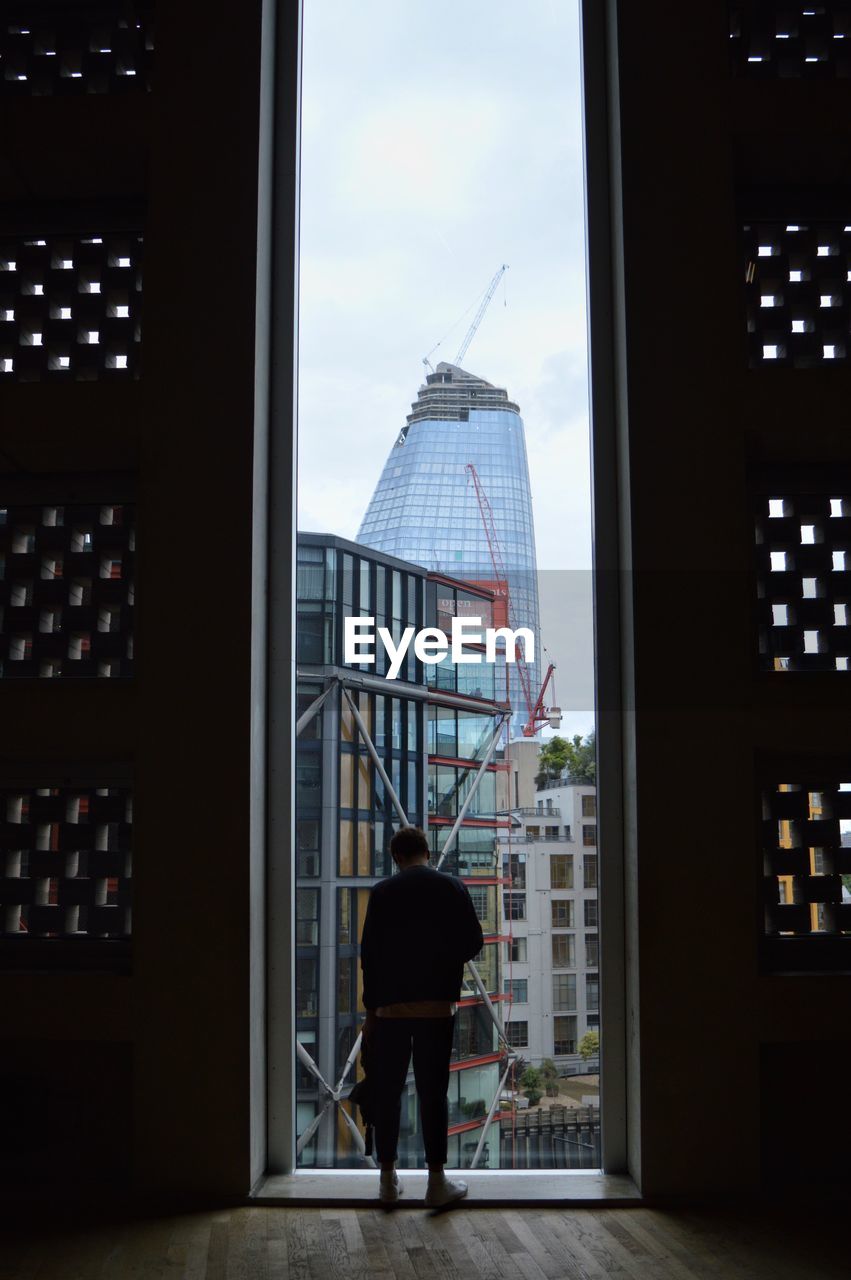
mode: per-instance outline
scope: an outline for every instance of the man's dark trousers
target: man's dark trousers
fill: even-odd
[[[447,1159],[447,1147],[449,1066],[452,1046],[454,1017],[430,1018],[379,1018],[375,1020],[370,1036],[368,1073],[374,1105],[374,1124],[376,1155],[379,1163],[389,1165],[396,1159],[400,1122],[401,1098],[412,1054],[416,1088],[419,1099],[423,1141],[427,1165],[444,1165]]]

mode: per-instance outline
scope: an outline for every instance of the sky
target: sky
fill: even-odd
[[[526,430],[541,585],[543,642],[558,666],[556,692],[568,712],[563,731],[586,732],[591,728],[590,521],[580,78],[577,0],[431,0],[304,0],[299,358],[299,528],[354,537],[386,458],[423,380],[422,358],[454,360],[481,297],[501,263],[509,266],[464,360],[465,368],[506,389],[520,408]]]

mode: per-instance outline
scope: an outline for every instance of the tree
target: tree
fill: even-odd
[[[541,1077],[548,1097],[556,1097],[558,1094],[558,1070],[553,1060],[549,1058],[542,1060],[540,1068]]]
[[[596,785],[596,773],[595,734],[593,730],[583,741],[581,735],[575,735],[570,741],[557,735],[544,744],[539,754],[540,771],[536,778],[539,783],[558,778],[565,773],[571,782],[577,784]]]
[[[543,1082],[541,1072],[533,1066],[529,1066],[524,1071],[520,1081],[523,1091],[529,1102],[530,1106],[535,1106],[539,1102],[542,1095],[542,1091],[541,1086]]]
[[[599,1052],[600,1037],[598,1030],[589,1030],[580,1040],[578,1048],[583,1060],[587,1062],[592,1057],[596,1056]]]
[[[514,1087],[516,1082],[520,1082],[529,1064],[527,1060],[522,1055],[518,1055],[514,1061],[512,1075],[511,1074],[512,1087]],[[501,1069],[504,1071],[504,1064]]]
[[[546,779],[557,778],[566,769],[569,758],[570,743],[563,737],[556,735],[545,743],[539,753],[540,772],[538,776]]]

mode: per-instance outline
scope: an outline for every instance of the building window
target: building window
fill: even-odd
[[[576,1016],[556,1016],[553,1020],[553,1034],[554,1056],[560,1056],[576,1053]]]
[[[599,1010],[599,977],[595,974],[586,974],[586,1010],[595,1012]]]
[[[317,754],[309,754],[305,753],[296,762],[296,798],[298,806],[306,808],[312,806],[317,809],[320,805],[321,793],[321,757]]]
[[[525,829],[527,839],[536,840],[540,838],[540,825],[527,825]]]
[[[559,837],[559,829],[557,825],[549,826],[545,826],[545,839],[550,840],[557,840]]]
[[[342,946],[357,946],[361,934],[370,892],[368,888],[351,889],[343,888],[338,890],[338,943]]]
[[[486,918],[488,913],[488,886],[469,885],[468,890],[478,918],[481,923]]]
[[[510,996],[513,1003],[528,1003],[528,979],[504,979],[504,993]]]
[[[569,969],[575,967],[575,945],[574,936],[570,934],[552,934],[551,938],[552,948],[552,968],[557,969]]]
[[[572,840],[571,825],[564,825],[564,839],[569,842],[573,841]]]
[[[596,817],[596,795],[583,795],[581,799],[582,817],[587,818]]]
[[[598,935],[595,933],[585,935],[585,957],[586,967],[591,968],[596,968],[599,963],[599,952]]]
[[[576,974],[558,974],[553,976],[553,1011],[576,1011]]]
[[[474,766],[460,767],[430,762],[428,778],[428,800],[430,813],[441,817],[455,818],[467,795],[475,775]],[[483,817],[493,815],[496,806],[495,793],[496,772],[488,771],[479,780],[469,811],[470,816]]]
[[[296,894],[296,946],[318,946],[319,889],[297,889]]]
[[[551,903],[551,924],[553,928],[572,928],[574,925],[574,905],[572,900],[553,900]]]
[[[597,873],[597,859],[595,855],[584,855],[583,862],[583,882],[586,889],[597,887],[598,880]]]
[[[512,887],[516,889],[526,889],[526,854],[512,854],[503,858],[503,875],[511,880]]]
[[[512,938],[510,942],[506,944],[507,960],[513,963],[527,963],[527,937],[518,937]]]
[[[452,758],[480,760],[493,733],[493,718],[485,714],[465,711],[439,705],[431,705],[429,709],[428,738],[429,754]]]
[[[319,822],[314,820],[299,820],[296,824],[297,852],[297,864],[296,873],[298,877],[318,877],[320,872]]]
[[[573,889],[573,856],[569,854],[555,854],[550,856],[550,889]]]
[[[598,901],[595,899],[589,899],[584,901],[584,923],[586,928],[596,928],[598,924]]]
[[[337,1007],[337,1015],[350,1015],[355,1009],[355,957],[349,956],[338,958]]]
[[[400,820],[429,826],[435,865],[474,780],[478,781],[468,812],[440,871],[464,877],[481,920],[491,924],[481,956],[482,989],[501,1004],[504,983],[530,960],[547,971],[546,943],[530,950],[525,936],[500,947],[527,917],[526,892],[549,890],[545,869],[526,878],[526,866],[545,846],[526,843],[525,817],[530,818],[529,836],[557,836],[575,814],[545,802],[537,815],[528,796],[517,796],[516,838],[499,812],[510,803],[511,775],[505,776],[506,795],[497,797],[500,764],[492,763],[476,776],[507,698],[514,707],[512,739],[525,722],[518,671],[509,671],[504,657],[489,663],[466,644],[467,662],[422,663],[411,650],[391,680],[384,644],[371,645],[370,692],[355,693],[366,665],[357,652],[347,664],[341,651],[345,622],[368,614],[399,643],[407,627],[450,629],[453,622],[480,618],[483,628],[504,621],[505,602],[495,597],[510,593],[517,624],[530,619],[540,648],[531,502],[528,492],[524,427],[507,391],[443,363],[440,373],[429,375],[419,393],[405,385],[403,372],[391,394],[402,412],[416,395],[414,411],[381,442],[379,431],[360,458],[356,500],[362,514],[358,533],[342,509],[325,510],[327,534],[298,535],[309,556],[303,575],[306,599],[298,598],[311,659],[299,662],[299,676],[325,689],[323,670],[351,666],[349,687],[384,767],[379,771],[365,751],[365,737],[353,723],[337,686],[323,705],[324,733],[298,737],[298,756],[317,750],[321,771],[303,770],[299,779],[306,808],[294,817],[315,822],[320,876],[297,881],[299,890],[322,885],[317,971],[300,970],[299,1006],[317,1027],[313,1051],[327,1084],[310,1075],[306,1088],[313,1110],[299,1115],[300,1132],[319,1109],[331,1105],[312,1141],[315,1161],[345,1167],[357,1161],[356,1134],[340,1122],[345,1116],[328,1093],[340,1076],[341,1061],[358,1027],[357,894],[390,868],[387,845]],[[298,459],[299,505],[303,511],[322,510],[329,486],[352,479],[346,423],[328,416],[328,441],[315,431]],[[457,1020],[456,1052],[460,1058],[478,1053],[497,1058],[498,1034],[486,1005],[468,982]],[[331,344],[322,344],[321,360],[301,379],[301,416],[314,420],[330,387],[352,390],[346,347],[339,367]],[[501,1073],[497,1061],[457,1073],[453,1106],[480,1104],[474,1115],[485,1115]],[[474,581],[494,577],[480,567],[482,546],[494,532],[508,576],[498,593]],[[532,1020],[528,975],[519,976],[508,988],[527,1024],[514,1023],[510,1043],[527,1044]],[[304,349],[318,350],[308,331],[324,307],[321,291],[310,299],[305,291],[301,321]],[[306,280],[328,249],[308,229],[301,266]],[[355,85],[359,72],[339,23],[333,23],[336,52]],[[479,51],[485,77],[493,73],[486,46],[460,40],[467,75]],[[405,1095],[401,1155],[404,1163],[417,1104]],[[458,1168],[477,1146],[477,1134],[451,1139]],[[310,65],[323,41],[307,42],[304,101],[322,102],[312,95]],[[482,1165],[500,1164],[499,1137],[494,1129]],[[286,885],[279,886],[278,859],[273,859],[272,900],[286,903]],[[531,685],[537,689],[543,676],[542,657],[528,665]],[[305,225],[319,229],[322,206],[305,207]],[[272,1017],[286,1016],[286,991],[272,1002]],[[349,895],[335,918],[328,892]],[[328,150],[314,137],[314,155],[325,170]],[[548,930],[545,914],[537,925],[541,905],[531,903],[537,928]],[[535,746],[526,777],[526,752],[521,783],[532,780]],[[538,1049],[535,1057],[551,1049],[550,1030]],[[318,1010],[310,1007],[308,987],[318,992]],[[368,124],[373,107],[357,98]],[[366,698],[372,710],[371,722],[358,698]],[[347,940],[334,946],[334,925]],[[469,590],[448,575],[471,580]],[[298,1156],[302,1164],[311,1156],[306,1146]],[[495,205],[482,189],[483,208]],[[401,804],[393,805],[388,796],[395,789]],[[357,1073],[355,1068],[343,1081],[348,1087]],[[318,81],[327,83],[327,62]],[[411,34],[404,32],[402,57]],[[272,560],[281,563],[281,545]]]
[[[513,1048],[521,1048],[528,1047],[528,1021],[511,1022],[507,1023],[505,1028],[508,1045]]]
[[[316,1017],[318,1012],[318,996],[317,992],[318,976],[318,961],[312,957],[299,957],[296,961],[296,1018],[309,1018]]]
[[[298,1056],[296,1062],[296,1083],[297,1089],[302,1090],[310,1089],[314,1083],[314,1077]],[[299,1029],[297,1033],[297,1040],[308,1052],[315,1061],[316,1053],[316,1031]]]
[[[504,894],[504,915],[507,920],[526,920],[526,897],[525,893],[513,893],[509,892]]]
[[[470,883],[468,888],[478,918],[480,922],[485,936],[496,935],[499,931],[499,923],[497,889],[493,886]]]
[[[583,846],[596,846],[597,842],[596,828],[596,824],[583,824]]]
[[[586,1020],[587,1028],[590,1030],[599,1028],[599,1014],[589,1014]]]

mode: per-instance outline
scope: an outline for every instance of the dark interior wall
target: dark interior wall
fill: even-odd
[[[806,1160],[800,1142],[785,1171],[796,1178],[816,1180],[839,1166],[844,1134],[825,1127],[825,1096],[847,1051],[849,992],[847,975],[761,973],[762,889],[758,764],[795,751],[816,759],[847,752],[848,677],[776,675],[758,670],[751,477],[767,462],[848,464],[849,368],[748,368],[741,227],[761,190],[780,194],[779,217],[801,222],[814,193],[849,183],[849,81],[732,77],[727,4],[618,4],[625,366],[621,421],[631,493],[632,575],[627,587],[634,618],[634,704],[627,709],[635,744],[634,794],[638,826],[626,850],[636,885],[640,1047],[631,1072],[634,1171],[646,1193],[749,1192],[768,1176],[786,1135],[816,1101],[819,1161]]]
[[[0,387],[0,484],[37,486],[47,472],[66,501],[87,475],[120,472],[138,503],[136,675],[132,681],[0,681],[0,770],[37,772],[44,761],[98,770],[119,761],[132,779],[135,792],[132,960],[129,973],[1,973],[4,1034],[0,1087],[30,1079],[21,1106],[66,1114],[72,1096],[114,1125],[65,1125],[67,1144],[50,1147],[66,1178],[224,1194],[244,1194],[257,1172],[258,1146],[250,1147],[250,867],[258,814],[250,789],[258,742],[252,706],[252,550],[255,473],[256,349],[266,338],[256,330],[262,7],[260,0],[230,5],[185,1],[157,5],[152,93],[2,100],[4,158],[0,171],[0,223],[14,204],[49,201],[58,212],[130,196],[145,210],[142,370],[139,381],[3,383]],[[27,1124],[20,1124],[18,1152],[5,1160],[6,1174],[29,1161]]]
[[[138,665],[133,682],[0,682],[0,768],[127,767],[136,790],[132,971],[0,973],[4,1025],[0,1091],[39,1115],[5,1129],[17,1145],[1,1168],[6,1175],[34,1166],[34,1142],[69,1177],[238,1196],[247,1192],[260,1155],[251,1135],[251,1006],[252,708],[252,537],[256,490],[258,162],[260,151],[261,4],[161,3],[151,95],[4,100],[0,218],[24,202],[75,206],[129,196],[145,205],[144,369],[138,382],[0,384],[1,483],[37,486],[48,473],[71,494],[96,474],[117,473],[138,493]],[[634,952],[640,997],[640,1044],[630,1110],[642,1145],[634,1170],[647,1193],[753,1190],[782,1146],[798,1063],[808,1066],[793,1105],[822,1088],[818,1148],[825,1167],[835,1167],[843,1133],[829,1127],[824,1095],[843,1079],[848,1002],[846,977],[761,975],[757,757],[785,750],[847,752],[847,690],[834,680],[776,685],[755,670],[749,466],[759,460],[848,462],[848,370],[748,370],[737,199],[744,186],[847,181],[850,125],[843,84],[731,80],[725,4],[621,6],[619,30],[627,395],[622,404],[631,489],[635,674],[633,787],[639,826],[628,839],[639,913]]]

